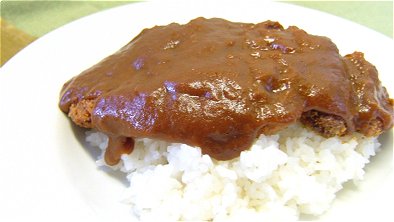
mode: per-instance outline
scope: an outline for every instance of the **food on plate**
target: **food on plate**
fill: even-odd
[[[347,180],[362,178],[364,166],[379,148],[377,136],[393,127],[393,101],[379,81],[377,69],[365,59],[363,53],[357,52],[341,57],[336,46],[329,38],[311,35],[293,25],[285,29],[278,22],[268,21],[256,24],[236,23],[217,18],[197,18],[184,25],[174,23],[144,30],[129,43],[117,52],[65,83],[61,92],[60,107],[76,125],[95,130],[88,133],[87,140],[93,145],[100,147],[104,151],[99,163],[120,168],[127,173],[131,184],[128,201],[133,207],[133,214],[141,219],[167,218],[177,220],[203,220],[239,218],[247,215],[262,219],[296,219],[300,213],[320,214],[326,210],[338,191]],[[181,208],[169,210],[175,202]],[[150,184],[162,184],[158,188]]]

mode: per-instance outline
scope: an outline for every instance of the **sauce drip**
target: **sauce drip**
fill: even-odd
[[[91,101],[93,109],[89,111],[88,127],[96,129],[110,135],[110,145],[105,156],[107,164],[116,164],[121,153],[132,152],[132,138],[145,137],[183,143],[201,147],[203,153],[219,160],[227,160],[239,156],[240,152],[249,148],[259,134],[272,134],[299,120],[303,114],[312,111],[314,117],[321,113],[336,121],[343,121],[341,133],[350,133],[356,131],[369,135],[366,126],[381,127],[379,133],[393,126],[393,101],[389,98],[386,90],[379,81],[376,68],[365,60],[362,53],[357,52],[343,57],[339,55],[337,47],[328,38],[311,35],[293,25],[286,29],[276,22],[268,21],[257,24],[236,23],[216,18],[212,19],[198,18],[184,25],[172,24],[145,29],[128,44],[114,54],[67,82],[61,92],[60,107],[65,113],[69,113],[70,108],[83,101]],[[123,138],[118,141],[116,137]]]
[[[109,136],[108,145],[108,146],[104,154],[104,158],[105,162],[109,165],[115,165],[120,161],[122,153],[123,154],[128,154],[132,152],[134,148],[134,141],[133,139],[129,137],[117,136]]]

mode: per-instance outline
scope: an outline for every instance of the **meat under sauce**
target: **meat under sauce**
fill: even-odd
[[[129,43],[114,54],[67,82],[61,91],[60,108],[79,126],[96,129],[107,134],[111,138],[104,158],[109,165],[117,164],[122,153],[130,153],[133,149],[133,138],[145,137],[183,143],[200,147],[203,152],[218,160],[227,160],[239,156],[240,152],[249,148],[259,134],[272,134],[298,121],[326,137],[341,136],[355,132],[359,132],[367,136],[376,136],[393,126],[393,101],[379,81],[377,69],[363,58],[363,53],[357,52],[341,57],[335,44],[325,37],[311,35],[293,25],[285,29],[277,22],[268,21],[257,24],[236,23],[217,18],[211,19],[197,18],[184,25],[172,24],[145,29]]]

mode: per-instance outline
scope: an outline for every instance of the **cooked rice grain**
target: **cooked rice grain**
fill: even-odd
[[[335,197],[335,193],[341,189],[344,182],[351,180],[362,180],[364,173],[363,167],[369,162],[370,156],[374,156],[380,145],[376,138],[366,138],[360,134],[344,137],[324,138],[296,124],[277,134],[269,136],[261,135],[250,149],[241,153],[240,157],[229,161],[217,161],[206,155],[202,155],[200,149],[183,144],[171,143],[150,139],[137,139],[134,151],[129,155],[123,155],[122,160],[115,168],[125,172],[130,183],[123,202],[129,204],[133,216],[142,221],[200,221],[204,220],[223,221],[243,221],[246,217],[250,221],[296,221],[301,214],[320,215],[326,211]],[[104,154],[107,138],[103,133],[89,131],[86,139],[91,145],[99,147]],[[103,154],[97,160],[98,165],[104,165]]]

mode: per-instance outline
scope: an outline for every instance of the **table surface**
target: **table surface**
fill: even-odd
[[[3,64],[21,49],[36,39],[57,28],[74,20],[93,13],[110,8],[133,2],[134,1],[12,1],[6,0],[1,2],[1,27],[2,31],[1,64]],[[393,38],[393,1],[333,1],[287,1],[286,3],[294,4],[326,12],[348,19],[377,31],[389,37]]]

